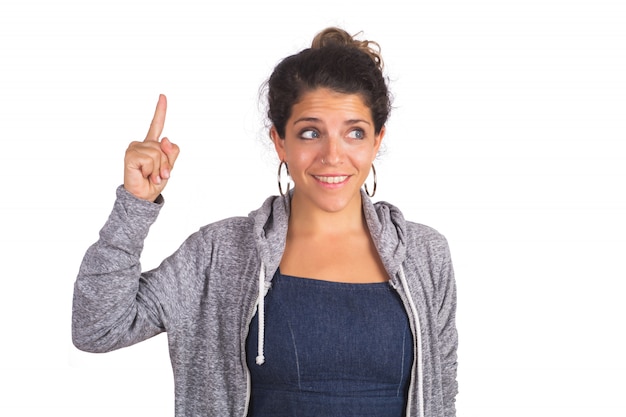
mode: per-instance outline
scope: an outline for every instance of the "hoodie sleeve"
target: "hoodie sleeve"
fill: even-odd
[[[140,257],[145,239],[162,206],[162,198],[153,203],[138,199],[119,186],[113,210],[101,231],[99,240],[88,249],[83,259],[74,287],[72,315],[72,336],[74,345],[79,349],[90,352],[107,352],[137,343],[164,331],[167,327],[168,313],[180,293],[180,285],[176,283],[181,274],[190,272],[182,269],[198,269],[196,254],[202,242],[198,234],[189,238],[178,251],[156,269],[146,273],[141,272]]]
[[[444,251],[440,268],[438,295],[439,309],[437,319],[442,369],[442,382],[444,406],[444,413],[445,417],[452,417],[456,416],[455,399],[458,391],[457,376],[457,354],[458,336],[455,323],[456,307],[456,286],[449,248],[447,242],[444,241]]]

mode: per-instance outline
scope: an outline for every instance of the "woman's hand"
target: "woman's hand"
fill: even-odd
[[[160,95],[149,131],[143,142],[132,142],[126,151],[124,163],[124,188],[138,198],[150,201],[155,201],[166,185],[176,160],[179,154],[179,147],[165,138],[160,139],[165,120],[167,105],[166,96]]]

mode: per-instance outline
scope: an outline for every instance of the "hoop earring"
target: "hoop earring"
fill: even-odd
[[[367,195],[371,198],[375,195],[377,187],[377,176],[375,168],[373,164],[372,163],[371,170],[372,170],[374,183],[373,184],[373,189],[371,193],[369,191],[367,184],[364,184],[365,191]]]
[[[289,181],[287,184],[287,188],[286,192],[283,192],[281,177],[283,164],[285,167],[286,174],[289,175],[288,165],[285,161],[281,161],[281,162],[278,168],[278,172],[277,176],[278,184],[279,191],[281,196],[284,196],[289,193],[291,187],[291,183]]]

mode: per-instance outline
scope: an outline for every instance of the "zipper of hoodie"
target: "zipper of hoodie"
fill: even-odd
[[[411,371],[411,379],[409,387],[409,394],[407,399],[406,416],[410,416],[412,403],[412,393],[417,382],[417,388],[419,401],[418,413],[419,417],[424,417],[423,375],[423,367],[421,366],[422,356],[422,344],[420,318],[416,307],[412,299],[408,290],[408,284],[402,267],[400,267],[400,280],[402,292],[398,290],[398,285],[392,281],[390,281],[391,286],[400,294],[404,304],[405,310],[413,316],[414,320],[410,321],[412,330],[415,336],[415,347],[413,355],[413,365]]]
[[[244,346],[242,350],[244,355],[243,365],[245,369],[246,375],[246,399],[244,408],[244,412],[242,417],[247,417],[249,409],[251,398],[251,375],[250,370],[247,364],[247,354],[246,347],[244,341]],[[258,307],[258,297],[248,315],[247,325],[249,329],[249,327],[256,310]],[[247,336],[250,337],[250,335]]]
[[[246,367],[246,378],[247,382],[246,387],[246,400],[244,408],[244,412],[242,417],[247,417],[248,414],[251,397],[251,379],[250,372],[247,366]]]

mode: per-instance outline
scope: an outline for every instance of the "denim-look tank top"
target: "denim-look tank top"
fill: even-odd
[[[246,346],[248,366],[251,374],[251,394],[248,417],[298,417],[321,416],[404,417],[413,357],[413,341],[407,315],[397,293],[387,283],[357,284],[331,282],[282,275],[277,270],[265,302],[265,364],[256,365],[258,321],[256,315],[251,324]]]

